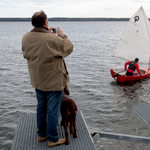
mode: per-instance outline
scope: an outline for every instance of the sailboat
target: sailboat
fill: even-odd
[[[150,58],[150,24],[149,20],[146,15],[142,6],[138,9],[138,10],[131,18],[128,23],[118,44],[116,51],[115,51],[113,56],[115,57],[119,57],[127,60],[128,61],[132,61],[136,58],[140,58],[139,59],[140,62],[149,64]],[[133,76],[127,76],[123,74],[120,72],[117,73],[117,69],[115,72],[115,69],[110,69],[111,75],[111,76],[119,82],[133,81],[140,80],[147,78],[149,75],[150,77],[150,69],[148,68],[140,68],[140,69],[142,76],[140,76],[136,71]]]

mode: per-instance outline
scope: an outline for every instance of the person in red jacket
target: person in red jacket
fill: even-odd
[[[127,76],[133,76],[135,70],[135,68],[141,77],[142,75],[140,71],[138,63],[139,59],[137,58],[136,57],[134,61],[129,61],[125,63],[124,68],[126,70],[127,70],[126,75]],[[129,65],[128,69],[127,69],[127,65]]]

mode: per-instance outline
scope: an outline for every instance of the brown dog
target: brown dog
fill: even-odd
[[[65,144],[67,145],[69,144],[68,135],[67,126],[68,128],[68,124],[70,121],[70,134],[74,135],[73,136],[73,138],[76,138],[77,137],[76,132],[76,121],[77,107],[74,101],[71,99],[65,96],[65,95],[69,95],[69,90],[67,84],[64,89],[64,92],[62,97],[61,106],[61,114],[62,118],[61,125],[64,126],[65,132],[66,141]]]

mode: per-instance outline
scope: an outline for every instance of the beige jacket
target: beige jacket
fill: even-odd
[[[68,39],[66,35],[59,35],[59,37],[56,35],[51,33],[47,30],[43,28],[39,27],[35,27],[31,32],[27,32],[23,37],[22,42],[22,49],[24,58],[27,59],[29,73],[30,75],[31,85],[35,88],[44,91],[59,91],[63,90],[64,86],[69,82],[69,77],[65,63],[64,58],[65,57],[69,55],[73,50],[73,45]]]

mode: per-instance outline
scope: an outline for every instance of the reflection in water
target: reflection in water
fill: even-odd
[[[127,84],[123,86],[126,86],[123,88],[124,94],[124,95],[127,99],[134,100],[138,100],[139,99],[139,95],[138,91],[140,87],[141,89],[142,85],[139,83],[130,83],[128,86]]]
[[[122,83],[116,81],[112,81],[111,84],[116,86],[117,87],[119,91],[118,92],[121,96],[127,100],[128,100],[128,101],[131,106],[137,104],[142,103],[144,102],[149,103],[149,98],[148,100],[147,95],[149,95],[149,87],[150,77],[147,78],[139,81],[126,82]],[[145,100],[144,98],[145,96]]]

